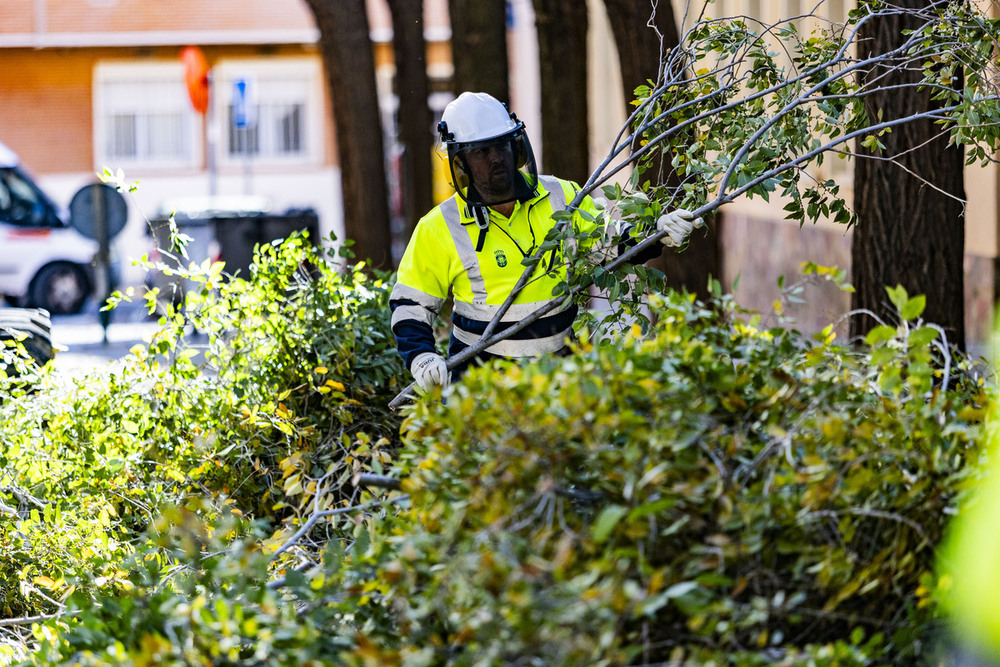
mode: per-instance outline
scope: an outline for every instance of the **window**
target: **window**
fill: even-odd
[[[182,63],[164,62],[160,63],[101,63],[95,70],[95,150],[98,166],[125,167],[138,165],[171,167],[196,166],[200,163],[200,141],[201,119],[191,106],[185,85]]]
[[[285,58],[268,60],[224,61],[217,67],[218,97],[226,124],[222,161],[237,162],[250,158],[278,162],[316,162],[320,154],[322,82],[318,60],[302,58]]]
[[[0,219],[13,224],[28,226],[39,226],[48,222],[46,215],[48,208],[42,195],[32,184],[13,168],[2,168],[0,172]]]

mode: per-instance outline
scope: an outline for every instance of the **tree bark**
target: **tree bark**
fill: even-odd
[[[634,110],[635,89],[652,81],[657,83],[665,54],[678,45],[679,35],[671,2],[667,0],[605,0],[605,6],[617,48],[625,98],[623,102],[627,116]],[[710,223],[705,229],[694,231],[684,252],[678,253],[666,249],[660,258],[649,261],[648,265],[665,273],[668,286],[677,289],[686,289],[706,299],[709,295],[708,284],[711,277],[721,275],[721,257],[718,244],[719,232],[717,223]],[[653,165],[643,176],[654,184],[677,185],[675,175],[668,165]]]
[[[583,184],[590,176],[589,155],[587,52],[588,11],[586,2],[581,0],[534,0],[534,6],[538,37],[541,89],[542,153],[545,172]]]
[[[401,183],[403,199],[404,228],[400,232],[403,241],[408,240],[418,220],[433,207],[432,165],[433,133],[433,117],[428,104],[429,86],[427,77],[422,0],[388,0],[392,18],[394,40],[393,44],[396,68],[395,85],[399,104],[397,112],[398,139],[403,149],[401,160]]]
[[[627,115],[635,108],[631,105],[635,89],[649,80],[657,81],[662,56],[678,45],[679,37],[672,5],[668,0],[603,0],[617,48],[625,98],[624,103]]]
[[[897,320],[884,288],[902,285],[911,296],[926,295],[927,303],[923,318],[944,328],[951,342],[965,349],[963,256],[964,252],[964,209],[963,148],[949,145],[947,137],[930,119],[903,124],[879,138],[886,146],[879,159],[858,158],[855,169],[855,208],[858,218],[852,241],[853,309],[868,309],[889,324]],[[917,90],[915,84],[920,79],[919,70],[893,71],[877,68],[867,73],[865,80],[882,88],[868,99],[868,114],[875,119],[880,112],[885,120],[901,118],[934,108],[927,92]],[[874,54],[888,51],[903,41],[902,30],[913,27],[904,15],[888,15],[867,23],[860,36]],[[877,323],[870,316],[860,315],[851,318],[851,336],[863,336]],[[902,0],[896,4],[912,8],[929,6],[925,0]],[[860,146],[859,153],[871,155]]]
[[[456,94],[467,91],[488,93],[503,103],[510,104],[506,24],[506,2],[502,0],[449,0],[448,4],[452,33],[452,58],[454,66],[454,82]]]
[[[341,171],[345,232],[346,237],[356,242],[353,248],[357,260],[367,260],[373,268],[390,269],[392,264],[388,198],[384,162],[384,146],[375,79],[373,48],[370,39],[365,0],[305,0],[313,13],[320,35],[320,47],[328,79],[328,88],[333,109]]]

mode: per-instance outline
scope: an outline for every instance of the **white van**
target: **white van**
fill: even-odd
[[[78,313],[95,286],[93,268],[99,243],[82,235],[69,225],[68,213],[58,208],[21,167],[19,157],[10,149],[0,142],[0,294],[13,306],[43,308],[54,314]]]

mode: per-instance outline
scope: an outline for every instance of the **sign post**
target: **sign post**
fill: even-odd
[[[98,270],[97,274],[98,284],[97,295],[103,298],[104,306],[115,287],[110,263],[110,241],[121,232],[127,221],[127,204],[123,196],[112,186],[102,183],[95,183],[81,188],[72,198],[69,207],[71,226],[84,236],[96,240],[99,245],[97,256]],[[99,311],[99,318],[103,331],[103,344],[108,345],[107,329],[110,323],[111,312],[103,307]]]
[[[252,195],[251,170],[253,151],[252,140],[255,136],[254,130],[256,126],[256,87],[252,78],[244,76],[234,79],[232,94],[233,124],[242,140],[242,151],[244,159],[245,194]]]
[[[187,46],[182,49],[180,56],[185,68],[185,75],[186,85],[190,101],[195,111],[205,117],[207,144],[206,168],[209,176],[209,194],[213,196],[217,193],[215,156],[217,130],[211,107],[212,73],[203,51],[198,46]]]

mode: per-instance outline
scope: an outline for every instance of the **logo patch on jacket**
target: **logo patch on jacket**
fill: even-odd
[[[506,266],[508,262],[503,250],[495,250],[495,256],[497,264],[501,269]]]

